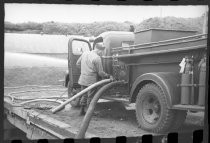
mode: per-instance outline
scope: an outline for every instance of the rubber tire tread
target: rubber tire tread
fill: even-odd
[[[172,122],[174,118],[175,114],[174,114],[175,112],[167,107],[167,101],[165,96],[163,92],[159,86],[153,83],[149,83],[145,85],[140,89],[136,99],[136,117],[139,127],[147,131],[153,132],[156,133],[164,133],[168,132],[168,131],[172,124]],[[163,113],[165,116],[165,118],[161,117],[163,118],[162,121],[158,122],[160,123],[155,126],[157,127],[152,128],[148,128],[143,125],[141,125],[141,120],[140,122],[141,117],[137,117],[139,116],[137,106],[140,102],[142,94],[148,93],[147,92],[148,90],[151,91],[151,89],[154,89],[159,92],[160,96],[160,100],[161,98],[163,104],[161,106],[161,110],[165,109],[163,110],[167,111]],[[160,101],[158,102],[162,103]]]

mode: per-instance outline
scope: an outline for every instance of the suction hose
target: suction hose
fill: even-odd
[[[111,82],[113,80],[111,79],[105,79],[103,80],[102,80],[91,85],[85,89],[81,91],[69,99],[64,102],[60,105],[53,109],[52,108],[52,113],[55,113],[60,110],[67,104],[71,102],[73,100],[81,96],[85,93],[94,88],[100,85]]]
[[[95,95],[91,101],[91,102],[86,113],[82,123],[81,126],[81,127],[77,135],[76,134],[76,139],[81,139],[85,137],[85,134],[89,125],[91,118],[93,114],[93,112],[95,108],[96,104],[103,93],[110,88],[116,85],[125,84],[125,82],[123,81],[114,81],[116,82],[112,82],[105,85],[101,88],[99,90]]]

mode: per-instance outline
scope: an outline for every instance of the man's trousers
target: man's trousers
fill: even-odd
[[[88,91],[88,92],[83,95],[80,101],[80,105],[83,106],[88,106],[86,105],[90,106],[89,105],[97,90],[97,88],[95,88]],[[81,90],[83,90],[89,86],[85,86],[81,85]]]

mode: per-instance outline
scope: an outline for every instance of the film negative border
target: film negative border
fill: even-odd
[[[69,138],[62,140],[54,139],[56,140],[50,140],[44,139],[27,141],[25,140],[19,140],[5,141],[5,143],[47,143],[187,143],[202,143],[204,142],[203,137],[203,130],[197,130],[191,133],[170,133],[166,135],[159,135],[155,136],[149,135],[145,135],[138,137],[131,137],[121,136],[114,138],[101,138],[97,137],[88,139],[77,139]]]
[[[198,5],[209,4],[209,1],[207,0],[163,0],[165,1],[159,0],[5,0],[4,3],[43,3],[60,4],[95,4],[112,5],[170,5],[176,5],[180,4],[185,5]]]
[[[193,134],[185,133],[181,134],[177,133],[170,133],[166,136],[162,135],[153,137],[152,135],[144,135],[141,137],[127,137],[121,136],[123,137],[117,137],[116,139],[110,138],[112,139],[105,139],[95,138],[84,140],[64,139],[66,140],[45,140],[47,139],[42,140],[28,141],[21,140],[5,141],[6,142],[16,142],[14,143],[23,142],[35,142],[39,143],[64,142],[75,142],[73,143],[82,142],[101,142],[99,143],[106,142],[113,142],[120,143],[129,142],[142,143],[159,142],[163,143],[170,142],[174,142],[182,143],[180,142],[189,143],[187,142],[199,143],[206,142],[206,138],[203,136],[207,137],[208,133],[204,132],[209,130],[208,129],[208,127],[204,127],[208,130],[195,130]],[[167,4],[174,5],[181,4],[185,5],[190,4],[194,5],[205,4],[209,4],[209,1],[207,0],[169,0],[166,2],[160,2],[160,0],[152,0],[154,1],[148,0],[141,0],[143,1],[137,0],[125,0],[127,1],[121,0],[112,1],[100,0],[86,0],[84,3],[84,0],[48,0],[50,1],[42,0],[13,0],[6,0],[3,2],[8,3],[53,3],[64,4],[68,3],[77,4],[108,4],[113,5],[117,4],[128,5],[142,5],[140,4],[148,5],[155,4],[169,5]],[[205,112],[206,115],[205,120],[205,125],[207,122],[208,112]],[[206,107],[208,106],[207,101],[209,100],[206,100]],[[209,39],[208,41],[208,47],[209,45]],[[210,31],[208,28],[208,32]],[[208,54],[209,56],[209,52],[208,50]],[[208,23],[210,23],[209,20]]]

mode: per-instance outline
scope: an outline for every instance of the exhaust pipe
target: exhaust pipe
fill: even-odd
[[[80,130],[79,131],[76,136],[76,139],[81,139],[85,137],[85,134],[89,125],[91,118],[93,114],[93,112],[95,108],[96,104],[103,93],[110,88],[116,85],[125,84],[125,82],[123,81],[114,81],[116,82],[112,82],[107,84],[100,88],[91,101],[91,102],[86,113],[82,123],[81,126]]]
[[[60,105],[56,107],[53,109],[52,108],[52,113],[55,113],[60,110],[67,104],[71,102],[73,100],[81,96],[85,93],[94,88],[100,85],[111,82],[113,80],[111,79],[106,79],[99,81],[91,85],[85,89],[81,91],[69,99],[64,102]]]

